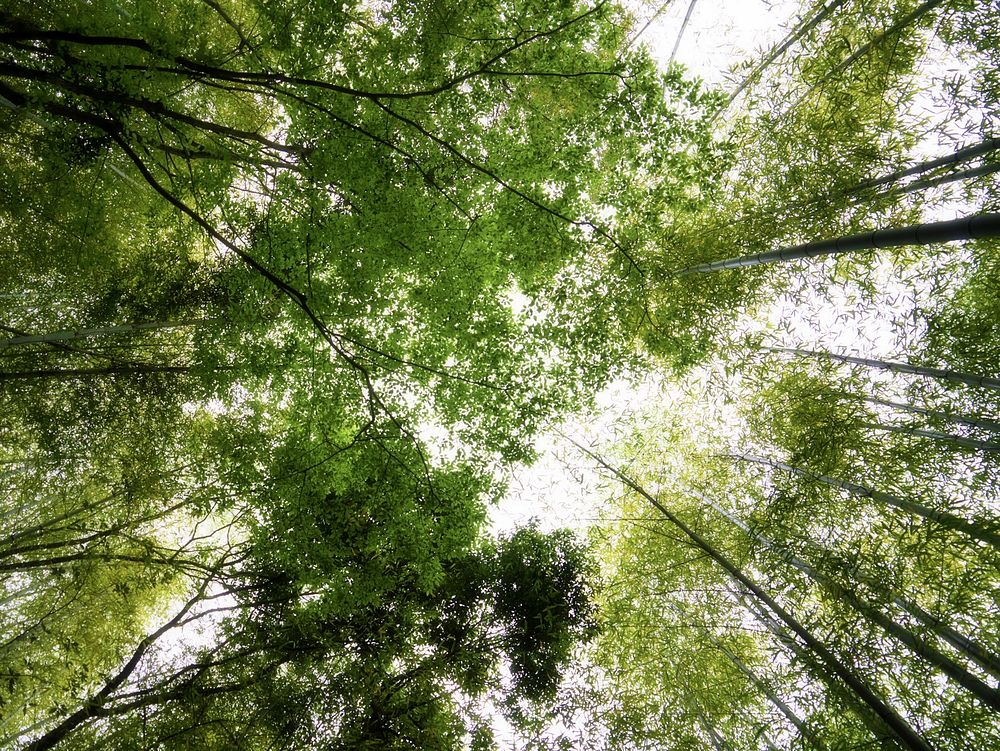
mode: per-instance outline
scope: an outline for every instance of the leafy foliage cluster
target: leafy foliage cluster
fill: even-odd
[[[582,547],[566,534],[524,529],[505,539],[485,536],[486,507],[498,497],[497,466],[529,458],[537,430],[636,360],[632,341],[645,325],[645,265],[663,206],[684,198],[687,173],[705,169],[704,155],[682,156],[689,142],[706,141],[701,90],[678,75],[660,75],[644,52],[626,49],[627,15],[613,4],[511,2],[285,3],[246,1],[21,3],[0,8],[1,274],[5,341],[0,344],[4,502],[3,599],[13,615],[3,626],[2,745],[81,748],[452,747],[488,741],[485,696],[516,714],[551,697],[575,645],[593,635],[590,570]]]
[[[630,38],[631,16],[613,3],[447,0],[327,3],[238,0],[7,2],[0,10],[0,356],[0,510],[6,531],[0,553],[0,745],[34,749],[492,748],[499,714],[535,748],[987,748],[996,743],[1000,638],[997,610],[997,280],[995,6],[963,0],[816,2],[733,97],[706,89],[676,65],[662,73]],[[487,511],[504,491],[496,470],[532,459],[535,436],[617,376],[642,365],[679,378],[715,360],[722,396],[743,415],[729,441],[704,403],[667,416],[627,448],[629,474],[586,452],[628,489],[596,536],[604,583],[586,547],[566,531],[486,534]],[[854,357],[794,339],[814,307],[855,299],[844,319],[889,318],[898,347]],[[959,136],[920,114],[931,56],[942,45],[967,62],[968,80],[949,80],[935,96],[973,128]],[[938,159],[912,158],[926,132],[958,147]],[[551,711],[592,731],[586,737],[546,736]],[[796,307],[795,321],[747,323],[780,298]],[[977,216],[942,228],[939,216],[972,205]],[[913,293],[901,307],[879,280]]]
[[[941,246],[914,238],[890,251],[859,253],[829,249],[827,258],[788,262],[766,250],[977,211],[986,216],[996,208],[994,32],[998,25],[996,4],[949,2],[864,4],[829,2],[807,8],[788,45],[799,52],[755,71],[746,95],[754,103],[732,127],[734,136],[758,147],[741,159],[723,194],[733,203],[723,234],[704,233],[701,245],[677,245],[673,286],[692,295],[701,283],[705,301],[695,314],[712,317],[699,331],[707,345],[723,342],[701,374],[706,392],[688,396],[681,411],[652,406],[649,421],[619,452],[618,467],[591,453],[611,481],[626,486],[597,535],[609,581],[600,597],[603,631],[596,655],[617,695],[604,722],[620,748],[975,749],[996,746],[1000,651],[998,611],[997,390],[995,238]],[[931,72],[942,47],[963,62],[967,80],[936,80]],[[849,353],[835,345],[839,326],[856,328]],[[935,157],[904,157],[924,137]],[[945,117],[920,111],[930,101],[944,102]],[[746,322],[763,308],[771,323]]]

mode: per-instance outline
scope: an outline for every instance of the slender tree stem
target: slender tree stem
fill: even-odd
[[[903,374],[909,374],[958,383],[970,386],[1000,389],[1000,378],[979,375],[939,368],[912,365],[905,363],[858,357],[803,349],[782,347],[761,347],[765,351],[792,354],[799,356],[822,358]]]
[[[922,4],[861,46],[826,73],[820,80],[812,84],[803,94],[799,96],[791,107],[793,109],[812,93],[829,81],[839,76],[858,60],[869,53],[872,49],[889,37],[903,30],[932,10],[943,4],[947,0],[926,0]]]
[[[850,688],[865,705],[881,719],[903,745],[912,751],[930,751],[932,747],[894,710],[890,707],[836,657],[830,649],[816,638],[785,609],[722,553],[691,529],[667,508],[629,477],[578,443],[569,439],[579,449],[616,477],[623,483],[648,501],[687,536],[695,546],[710,557],[734,579],[747,589],[785,624],[837,678]]]
[[[137,364],[130,364],[93,368],[59,369],[44,369],[29,371],[0,372],[0,382],[19,380],[38,380],[49,379],[57,381],[99,377],[130,376],[146,375],[156,373],[184,374],[191,373],[191,366],[172,366]]]
[[[673,62],[687,28],[695,6],[698,0],[690,0],[687,10],[670,55],[669,62]]]
[[[935,410],[869,396],[856,397],[869,403],[884,406],[902,411],[942,420],[987,431],[1000,433],[1000,422],[983,417],[957,414],[940,410]]]
[[[891,173],[871,179],[844,190],[844,194],[851,194],[860,192],[872,187],[876,187],[895,182],[906,177],[936,169],[940,167],[963,162],[992,152],[1000,148],[1000,138],[992,138],[957,150],[949,154],[919,163],[911,167],[895,171]]]
[[[219,317],[210,319],[197,319],[178,321],[169,321],[126,324],[86,329],[64,330],[43,334],[17,336],[7,340],[0,341],[0,349],[27,344],[56,342],[82,339],[97,336],[110,336],[148,330],[161,330],[177,328],[193,327],[219,322]]]
[[[945,511],[936,510],[922,504],[852,482],[842,480],[793,466],[783,462],[762,457],[743,454],[722,454],[721,457],[774,468],[843,490],[853,495],[871,499],[885,505],[891,506],[942,525],[947,528],[986,543],[1000,551],[1000,534],[988,528]]]
[[[869,429],[927,438],[950,443],[967,448],[988,452],[1000,451],[1000,444],[962,436],[950,434],[908,426],[886,425],[877,423],[861,422],[858,427]]]
[[[915,246],[1000,237],[1000,213],[983,213],[964,218],[870,231],[834,238],[814,241],[747,256],[743,256],[691,266],[674,272],[675,277],[817,257],[897,247]]]
[[[815,14],[794,27],[792,31],[761,60],[729,95],[722,108],[714,115],[713,119],[729,108],[744,90],[758,79],[765,69],[793,45],[817,26],[838,8],[844,4],[845,0],[832,0]]]
[[[890,593],[893,603],[909,614],[993,676],[1000,678],[1000,657],[993,654],[987,649],[943,623],[914,602],[900,595]],[[760,533],[755,532],[742,520],[725,510],[704,493],[692,488],[687,491],[700,499],[774,554],[805,574],[814,581],[836,593],[842,589],[831,579],[791,552],[783,546],[779,545]],[[871,577],[862,575],[860,580],[873,587],[877,586]],[[814,542],[810,546],[822,550],[825,555],[830,555],[830,551]]]

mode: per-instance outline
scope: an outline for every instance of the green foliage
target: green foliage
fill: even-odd
[[[997,187],[991,177],[967,179],[961,191],[925,191],[920,183],[959,178],[971,159],[869,184],[865,181],[909,166],[901,158],[930,127],[941,143],[972,144],[995,135],[990,77],[994,5],[953,2],[901,30],[895,25],[920,4],[845,5],[811,33],[800,54],[766,72],[732,134],[745,147],[722,190],[715,223],[707,207],[667,226],[662,271],[664,298],[652,308],[671,323],[650,346],[674,372],[708,360],[712,364],[681,384],[702,397],[673,404],[619,451],[630,475],[701,540],[699,545],[637,493],[616,497],[597,537],[607,580],[601,595],[602,634],[594,659],[617,700],[602,709],[609,747],[742,748],[975,748],[994,745],[1000,731],[990,709],[997,668],[996,567],[996,393],[878,367],[878,358],[986,376],[995,373],[995,243],[982,240],[965,248],[876,254],[695,275],[674,274],[692,265],[915,220],[923,212],[994,211]],[[970,81],[956,74],[945,89],[923,92],[943,105],[952,127],[912,107],[918,89],[934,79],[924,50],[943,41],[969,65]],[[792,632],[789,616],[880,702],[911,724],[917,738],[894,737],[869,700],[833,675],[830,660]],[[801,344],[803,336],[845,342],[870,363],[841,367],[790,349],[827,350],[825,345]],[[706,545],[771,596],[784,615],[745,589],[706,552]],[[864,324],[880,319],[892,330],[866,338]],[[789,347],[782,355],[752,349],[761,340]],[[785,292],[766,322],[752,317]],[[860,333],[837,338],[842,323]],[[840,63],[863,51],[850,67]]]
[[[545,536],[532,526],[518,530],[507,538],[502,538],[494,549],[484,552],[483,562],[491,580],[484,593],[490,600],[494,617],[505,630],[501,647],[509,656],[515,686],[525,698],[535,701],[553,697],[563,671],[575,645],[594,636],[595,628],[592,583],[594,575],[587,551],[573,540],[571,533],[562,530]]]
[[[746,318],[787,292],[804,308],[847,282],[878,306],[874,256],[841,256],[807,279],[786,265],[690,276],[690,266],[879,227],[913,223],[948,199],[918,183],[957,179],[969,160],[922,170],[914,181],[871,178],[900,167],[922,136],[918,102],[929,50],[942,41],[973,62],[946,94],[959,120],[984,139],[995,135],[995,7],[955,0],[915,17],[918,0],[841,3],[748,91],[742,112],[715,126],[726,97],[629,45],[630,15],[614,3],[440,0],[353,1],[187,0],[162,6],[143,0],[11,3],[0,10],[0,412],[0,516],[8,533],[0,546],[0,745],[33,749],[492,748],[498,711],[531,748],[859,747],[886,733],[885,717],[832,667],[836,660],[938,747],[987,748],[999,732],[984,703],[996,653],[996,397],[937,384],[892,388],[869,377],[742,354]],[[600,588],[590,550],[566,531],[485,535],[487,510],[503,493],[498,470],[533,457],[536,436],[624,372],[650,365],[681,378],[721,353],[744,392],[736,447],[714,432],[704,452],[689,436],[707,416],[672,417],[656,437],[632,441],[636,469],[678,526],[631,492],[596,537],[608,581]],[[991,375],[998,368],[995,243],[985,241],[941,272],[907,250],[884,254],[915,287],[942,283],[948,294],[895,317],[901,348],[920,361]],[[724,559],[773,594],[817,641],[789,636],[792,616],[763,612],[717,563]],[[986,164],[962,195],[982,210],[996,210],[995,183]],[[927,328],[921,338],[898,322],[909,314]]]
[[[508,661],[519,698],[550,698],[574,644],[590,634],[586,556],[564,536],[525,531],[505,541],[482,542],[485,509],[501,490],[490,477],[497,463],[529,458],[539,426],[589,396],[628,363],[645,293],[639,284],[659,208],[684,192],[664,169],[702,128],[662,96],[667,86],[681,104],[694,95],[685,80],[660,76],[646,55],[627,51],[620,8],[562,3],[287,3],[190,1],[161,8],[142,2],[7,4],[0,13],[1,94],[0,271],[6,341],[0,343],[3,460],[14,468],[4,510],[20,543],[10,545],[3,593],[17,612],[0,657],[10,673],[4,742],[125,748],[160,744],[177,747],[457,747],[483,695],[503,695],[500,665]],[[20,667],[40,628],[50,687]],[[58,644],[85,644],[77,660]],[[51,488],[68,483],[66,495],[51,502]],[[44,575],[46,556],[66,558]]]
[[[662,222],[657,250],[650,263],[656,287],[649,306],[653,323],[644,340],[663,364],[681,375],[718,352],[740,346],[732,326],[741,314],[751,316],[794,283],[801,271],[795,263],[690,276],[683,271],[700,263],[750,256],[784,247],[914,221],[919,213],[905,195],[853,188],[898,163],[914,144],[917,117],[912,104],[918,93],[914,75],[926,53],[928,40],[922,29],[933,20],[933,13],[882,39],[881,32],[912,10],[916,3],[882,2],[865,4],[848,3],[799,41],[797,54],[784,57],[769,69],[765,81],[751,89],[741,111],[729,118],[726,140],[698,144],[702,154],[717,154],[705,162],[706,173],[694,200],[672,206]],[[872,259],[866,254],[854,254],[838,260],[838,275],[859,276]],[[838,66],[853,51],[870,42],[874,45],[862,60],[842,71]]]
[[[843,398],[825,379],[803,371],[786,371],[763,388],[753,403],[747,405],[747,427],[761,438],[767,440],[789,457],[790,464],[809,466],[819,473],[833,473],[850,467],[857,452],[857,446],[867,438],[860,433],[859,423],[866,418],[865,411],[857,401]]]
[[[33,223],[52,233],[49,196],[28,186],[55,183],[44,170],[74,173],[60,194],[60,227],[84,271],[74,277],[94,300],[81,307],[75,289],[59,295],[75,307],[62,321],[20,320],[22,329],[90,325],[119,317],[138,321],[202,311],[225,319],[225,339],[195,338],[192,364],[219,395],[251,374],[276,378],[330,353],[346,400],[396,414],[405,402],[423,406],[411,419],[445,423],[459,440],[512,460],[528,456],[533,431],[547,416],[587,399],[627,358],[644,309],[643,267],[662,207],[681,200],[704,155],[678,156],[707,132],[684,109],[701,106],[699,91],[676,75],[661,77],[644,54],[624,51],[618,10],[610,6],[455,4],[369,8],[348,3],[328,13],[243,2],[229,8],[191,1],[156,15],[139,3],[90,7],[82,15],[56,3],[31,12],[15,4],[3,16],[12,56],[4,96],[13,104],[10,193],[25,197],[10,219],[30,236]],[[21,290],[32,279],[58,280],[62,255],[33,253],[34,239],[7,257],[29,256],[43,266],[11,277]],[[510,298],[527,296],[527,314],[512,314]],[[73,146],[53,149],[53,137]]]
[[[996,243],[983,241],[975,254],[976,262],[962,285],[929,319],[926,345],[928,358],[951,363],[959,370],[986,375],[995,372],[1000,355],[996,345],[999,333],[1000,305],[996,293],[997,285],[1000,280],[1000,257]]]

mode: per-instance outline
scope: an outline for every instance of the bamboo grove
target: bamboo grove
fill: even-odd
[[[671,311],[711,299],[713,322],[698,329],[711,354],[637,424],[630,439],[603,451],[574,439],[576,453],[606,477],[614,498],[596,535],[609,576],[600,599],[605,624],[596,659],[618,698],[604,704],[614,748],[976,749],[996,746],[1000,649],[997,594],[1000,515],[997,492],[997,316],[996,215],[996,46],[999,11],[995,4],[895,3],[878,21],[850,3],[827,2],[804,9],[786,37],[754,64],[726,102],[732,139],[751,148],[715,205],[661,246],[676,259],[668,283],[679,297],[660,304]],[[935,83],[934,66],[949,55],[962,62],[963,76]],[[661,344],[670,353],[688,332],[674,328]],[[738,117],[731,110],[746,99],[757,102]]]
[[[244,0],[25,2],[0,2],[0,590],[0,749],[456,749],[461,748],[986,749],[1000,742],[1000,505],[1000,354],[998,154],[1000,6],[967,0],[804,2],[783,39],[735,71],[739,80],[715,91],[673,64],[659,70],[639,37],[658,6],[636,16],[611,2],[416,0],[383,3]],[[656,374],[664,389],[618,445],[567,435],[573,453],[606,478],[609,497],[589,540],[542,522],[491,534],[488,512],[508,491],[504,479],[534,460],[536,441],[588,408],[606,384],[637,373]]]

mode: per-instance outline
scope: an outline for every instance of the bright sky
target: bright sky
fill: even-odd
[[[542,455],[535,465],[517,470],[510,479],[508,496],[490,515],[494,531],[513,529],[537,517],[544,530],[567,526],[584,532],[597,518],[601,486],[610,487],[592,469],[593,462],[582,457],[570,443],[553,433],[541,437],[536,445]],[[732,67],[770,47],[784,36],[786,26],[800,7],[797,0],[705,0],[695,4],[675,58],[703,80],[731,89],[734,76],[727,74]],[[585,445],[596,438],[602,446],[612,445],[635,427],[634,419],[654,399],[665,401],[678,397],[678,393],[665,393],[659,381],[652,375],[639,384],[617,381],[598,396],[596,414],[575,416],[566,422],[562,431]],[[646,43],[664,67],[668,63],[691,0],[672,0],[639,37],[637,43]],[[637,11],[637,31],[664,6],[662,2],[628,2]]]
[[[782,37],[787,23],[798,12],[799,0],[704,0],[700,2],[688,0],[646,1],[626,0],[626,4],[636,8],[636,15],[644,21],[638,25],[637,30],[661,8],[666,7],[637,40],[647,44],[661,64],[666,65],[675,44],[685,16],[693,3],[693,10],[677,51],[676,60],[709,83],[724,84],[733,78],[727,74],[730,68],[768,48]]]
[[[893,323],[927,292],[902,284],[890,267],[883,264],[872,270],[874,286],[882,291],[883,304],[879,315],[854,316],[862,293],[849,283],[830,289],[831,300],[809,296],[782,296],[760,315],[757,324],[789,341],[789,346],[857,354],[890,360],[897,359],[903,333]],[[731,69],[746,61],[757,59],[785,36],[800,12],[800,0],[694,0],[692,13],[677,48],[676,60],[706,82],[731,90],[743,77]],[[510,529],[537,517],[543,528],[571,527],[582,532],[598,519],[601,503],[616,486],[592,471],[592,462],[554,432],[539,438],[540,459],[534,466],[517,470],[510,479],[508,496],[490,515],[495,530]],[[585,446],[595,443],[600,451],[612,446],[638,428],[636,416],[650,417],[648,406],[658,402],[664,409],[682,396],[680,388],[662,383],[652,373],[641,384],[615,383],[599,396],[595,414],[573,416],[561,430]],[[692,0],[623,0],[634,9],[639,20],[633,35],[653,19],[638,37],[637,43],[646,43],[660,63],[666,67]],[[939,50],[928,59],[936,59],[943,70],[930,69],[920,106],[935,123],[931,135],[947,129],[940,121],[941,106],[933,98],[940,84],[933,79],[960,68],[963,63],[946,50]],[[938,210],[924,218],[928,221],[970,213],[970,206],[955,201],[939,203]],[[706,391],[711,368],[692,373],[684,387],[693,392]],[[916,147],[913,154],[923,158],[949,150],[934,137]],[[952,123],[956,141],[961,143],[964,123]],[[811,285],[811,274],[824,274],[822,264],[816,263],[807,276]],[[908,335],[920,334],[916,327]]]

